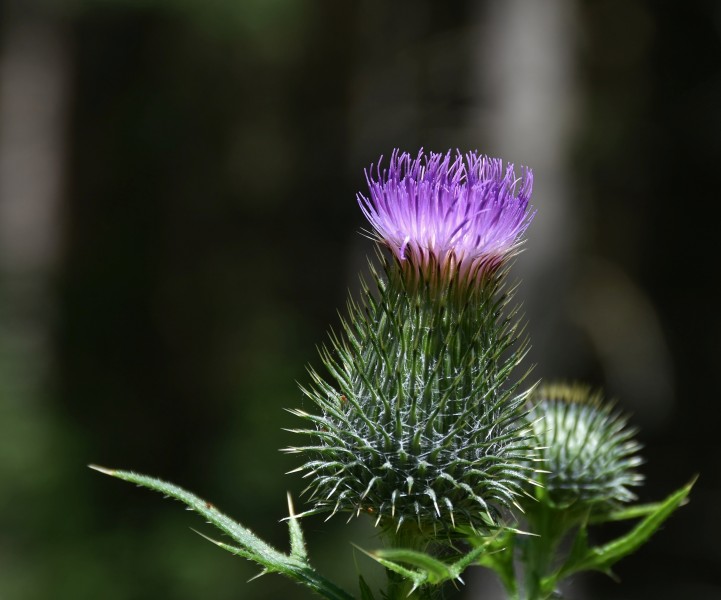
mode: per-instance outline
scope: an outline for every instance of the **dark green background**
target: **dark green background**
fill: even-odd
[[[27,18],[58,29],[70,47],[71,68],[60,226],[63,242],[38,308],[13,305],[23,274],[0,273],[0,334],[12,330],[19,314],[48,321],[49,357],[0,341],[0,599],[213,599],[309,597],[273,575],[245,585],[256,569],[212,546],[189,530],[204,525],[173,503],[87,470],[89,462],[157,475],[191,489],[284,548],[285,490],[297,497],[304,486],[299,477],[281,475],[298,464],[277,449],[297,442],[281,428],[298,425],[283,408],[302,405],[297,386],[343,304],[372,245],[357,233],[364,226],[353,196],[364,187],[363,168],[392,149],[471,147],[494,153],[483,128],[466,124],[468,111],[492,106],[469,85],[476,42],[467,25],[486,8],[483,2],[348,2],[336,0],[82,0],[42,3],[0,2],[0,37]],[[720,512],[718,363],[718,167],[721,156],[721,13],[717,2],[580,1],[575,2],[575,49],[570,62],[578,96],[564,162],[573,200],[587,216],[574,247],[614,265],[640,290],[659,321],[674,369],[673,408],[659,426],[641,433],[647,459],[643,500],[659,499],[700,471],[701,477],[691,501],[647,547],[617,568],[622,585],[594,576],[569,598],[718,598]],[[345,526],[343,517],[306,521],[312,555],[325,572],[353,586],[357,568],[371,567],[350,541],[372,549],[376,542],[364,521]],[[536,376],[559,374],[543,364],[549,355],[568,377],[609,384],[592,351],[563,360],[549,344],[563,341],[563,330],[532,350]],[[561,304],[552,277],[534,284],[547,302]],[[473,576],[463,598],[482,597]],[[558,270],[584,269],[570,256]],[[527,255],[541,243],[530,228]],[[528,314],[543,319],[543,304]],[[522,146],[514,154],[526,162]]]

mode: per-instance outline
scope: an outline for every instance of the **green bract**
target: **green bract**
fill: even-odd
[[[517,393],[519,383],[509,384],[509,376],[522,357],[525,345],[517,340],[516,326],[504,311],[507,299],[498,289],[499,279],[491,279],[481,288],[469,289],[448,280],[443,287],[410,282],[396,259],[383,260],[384,278],[374,272],[374,287],[364,287],[362,303],[349,302],[349,318],[343,322],[343,337],[333,337],[330,349],[322,351],[323,361],[335,382],[329,383],[312,370],[314,385],[304,392],[322,411],[318,416],[297,410],[293,412],[309,421],[313,427],[296,430],[311,437],[309,445],[288,450],[305,454],[307,461],[300,469],[305,472],[316,511],[346,511],[371,514],[382,527],[398,529],[405,523],[414,523],[423,531],[450,530],[459,525],[484,526],[495,523],[501,509],[513,505],[531,477],[535,443],[525,416],[525,393]]]

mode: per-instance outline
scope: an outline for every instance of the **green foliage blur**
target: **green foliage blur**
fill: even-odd
[[[286,490],[292,491],[300,511],[303,480],[282,474],[299,465],[277,449],[298,442],[283,429],[299,425],[284,409],[304,406],[295,381],[307,381],[306,364],[320,365],[315,346],[324,341],[372,246],[358,232],[364,226],[353,196],[364,187],[363,168],[392,149],[472,147],[495,155],[499,143],[468,114],[477,111],[494,121],[493,88],[484,95],[473,88],[482,39],[473,25],[487,19],[494,2],[400,2],[313,0],[4,0],[0,5],[0,63],[14,41],[54,39],[64,58],[60,201],[53,227],[60,237],[53,260],[41,268],[27,268],[4,259],[0,268],[0,600],[307,598],[310,594],[272,575],[246,584],[258,571],[194,534],[205,526],[177,504],[87,470],[87,463],[127,469],[173,481],[207,499],[279,548],[286,549]],[[578,35],[570,63],[581,108],[564,163],[571,174],[572,201],[583,208],[579,250],[622,265],[656,308],[669,344],[679,401],[666,421],[644,437],[649,499],[663,497],[700,471],[691,506],[649,548],[619,568],[628,597],[709,598],[717,591],[719,521],[708,516],[721,483],[717,468],[719,403],[708,401],[720,328],[710,282],[718,268],[713,226],[703,214],[715,188],[714,175],[721,153],[719,12],[714,2],[690,2],[683,10],[662,3],[571,1]],[[303,523],[314,565],[352,590],[359,572],[373,568],[351,545],[378,547],[369,523],[337,517],[327,523],[316,517]],[[606,384],[598,363],[568,353],[571,368],[550,374]],[[620,598],[616,584],[593,580],[593,598]],[[553,354],[538,336],[529,362],[542,363]],[[560,306],[552,276],[539,296],[547,305]],[[521,143],[514,149],[519,162],[536,165]],[[592,344],[579,333],[585,356],[592,356]],[[565,273],[583,270],[569,259]],[[528,253],[536,251],[531,228]]]
[[[271,598],[308,596],[277,577],[246,585],[257,570],[211,546],[190,530],[204,527],[178,506],[93,475],[85,466],[89,461],[171,477],[217,504],[282,548],[287,542],[286,527],[278,522],[286,513],[286,489],[298,496],[303,482],[282,474],[297,465],[277,451],[292,439],[282,428],[297,425],[285,409],[301,402],[297,387],[345,296],[348,239],[357,227],[353,198],[362,173],[350,182],[345,174],[345,129],[342,122],[343,80],[328,80],[321,73],[347,71],[348,55],[326,52],[330,37],[318,38],[313,10],[301,2],[131,2],[75,2],[53,15],[68,44],[73,67],[62,225],[65,229],[59,268],[49,275],[55,314],[46,324],[50,338],[46,357],[19,334],[3,347],[0,493],[0,598]],[[356,525],[340,530],[336,522],[314,536],[316,561],[334,561],[333,543],[342,548],[345,578],[355,579],[351,538],[369,536]],[[10,295],[1,327],[11,329],[23,317]],[[10,291],[19,285],[12,273],[4,279]],[[29,321],[42,310],[30,307]],[[45,380],[31,381],[39,370]]]

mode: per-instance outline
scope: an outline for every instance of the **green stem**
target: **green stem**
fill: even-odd
[[[387,600],[435,600],[438,596],[439,586],[424,585],[417,589],[413,590],[413,583],[401,575],[386,568],[387,582]],[[423,552],[427,551],[428,540],[415,525],[405,525],[396,530],[392,528],[384,531],[383,536],[388,548],[403,548]]]
[[[555,582],[548,579],[556,560],[556,552],[560,541],[567,530],[569,525],[566,511],[557,509],[549,505],[546,499],[541,498],[528,515],[529,529],[533,535],[525,538],[522,546],[521,559],[523,566],[523,583],[519,585],[518,600],[546,600],[552,597],[555,590]],[[541,493],[546,494],[544,489]]]
[[[546,531],[538,537],[529,538],[524,546],[522,558],[524,565],[524,585],[521,592],[522,594],[520,600],[543,600],[547,597],[542,587],[542,581],[549,571],[549,567],[553,556],[554,546]]]

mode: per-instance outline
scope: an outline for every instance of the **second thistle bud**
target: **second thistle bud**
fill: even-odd
[[[598,511],[608,509],[620,503],[636,499],[632,489],[643,481],[643,477],[635,471],[642,461],[638,454],[641,445],[634,440],[635,430],[627,426],[627,419],[613,408],[611,404],[604,402],[601,394],[592,392],[590,388],[580,385],[555,384],[543,386],[534,392],[531,416],[535,433],[543,453],[542,467],[547,473],[543,478],[543,484],[550,499],[556,506]]]

